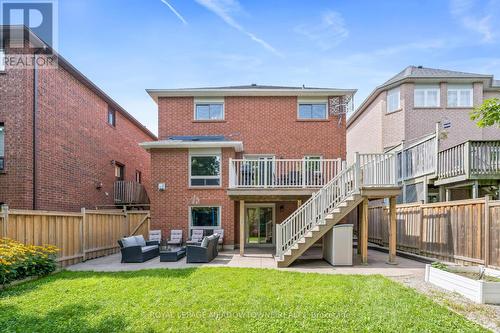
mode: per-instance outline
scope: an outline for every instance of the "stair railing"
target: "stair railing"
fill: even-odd
[[[302,238],[316,226],[325,224],[325,218],[329,214],[349,197],[356,193],[359,193],[359,189],[364,186],[397,186],[396,167],[396,155],[392,153],[390,154],[356,154],[356,159],[354,164],[343,170],[323,187],[319,191],[314,193],[308,200],[280,224],[276,224],[276,256],[280,258]]]

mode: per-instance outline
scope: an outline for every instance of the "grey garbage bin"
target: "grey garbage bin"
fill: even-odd
[[[343,224],[334,226],[331,230],[326,233],[323,238],[323,257],[326,261],[335,266],[352,266],[353,250],[353,224]]]

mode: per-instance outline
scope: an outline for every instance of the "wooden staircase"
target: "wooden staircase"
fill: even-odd
[[[301,206],[284,221],[276,226],[276,259],[278,267],[287,267],[299,257],[338,223],[364,200],[363,193],[364,188],[382,188],[397,185],[396,174],[396,159],[394,154],[356,154],[356,162],[342,171]]]
[[[363,197],[358,194],[353,194],[352,196],[348,197],[341,203],[329,214],[325,216],[324,223],[319,223],[315,226],[293,245],[291,247],[287,252],[285,252],[281,258],[276,259],[278,267],[287,267],[298,258],[309,248],[319,240],[348,214],[354,209],[363,201]]]

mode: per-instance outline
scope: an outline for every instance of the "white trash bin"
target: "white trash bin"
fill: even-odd
[[[353,224],[342,224],[335,226],[323,236],[323,258],[328,262],[334,266],[352,266],[353,254]]]

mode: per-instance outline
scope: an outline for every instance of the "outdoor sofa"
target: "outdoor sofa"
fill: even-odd
[[[214,233],[213,235],[204,237],[200,245],[187,245],[187,256],[186,263],[207,263],[213,260],[218,254],[217,243],[218,245],[219,235]]]
[[[145,241],[143,236],[141,235],[139,236],[134,236],[122,238],[121,240],[118,240],[118,244],[120,245],[122,258],[121,261],[123,263],[141,263],[154,258],[159,255],[159,241]]]

